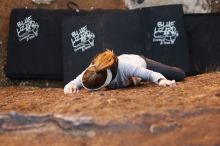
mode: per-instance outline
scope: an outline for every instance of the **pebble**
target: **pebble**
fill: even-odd
[[[105,96],[105,94],[104,93],[100,93],[100,96]]]
[[[116,104],[117,102],[117,100],[113,98],[107,100],[108,104]]]
[[[91,138],[95,136],[97,134],[93,131],[89,131],[86,133],[89,138]]]
[[[175,122],[171,123],[164,123],[160,124],[162,123],[158,124],[152,124],[149,129],[152,134],[158,134],[167,132],[171,131],[175,129],[179,126],[179,124]]]

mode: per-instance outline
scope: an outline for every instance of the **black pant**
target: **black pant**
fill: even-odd
[[[185,77],[185,73],[182,69],[175,67],[173,67],[160,63],[145,57],[144,58],[147,64],[147,69],[149,69],[153,71],[158,72],[165,76],[167,79],[171,80],[182,81]]]

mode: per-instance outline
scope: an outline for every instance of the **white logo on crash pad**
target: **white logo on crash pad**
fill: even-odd
[[[85,26],[83,27],[78,30],[72,32],[71,34],[72,38],[71,37],[72,47],[73,47],[75,52],[79,51],[80,49],[82,52],[94,46],[94,41],[95,37],[94,33],[92,33],[89,29],[88,31],[87,26]]]
[[[166,44],[164,45],[170,44],[171,44],[171,45],[175,43],[176,39],[179,35],[179,34],[175,26],[175,21],[168,21],[164,22],[161,21],[157,22],[157,26],[154,29],[153,38],[153,42],[160,42],[160,45]]]
[[[18,22],[17,23],[17,27],[16,32],[17,30],[17,35],[19,39],[20,42],[24,40],[28,41],[38,36],[38,34],[39,24],[33,20],[32,21],[32,16],[28,16],[30,17],[27,17],[24,19]]]

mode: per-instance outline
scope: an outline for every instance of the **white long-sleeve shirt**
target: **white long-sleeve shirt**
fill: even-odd
[[[147,69],[147,65],[145,60],[141,57],[138,55],[128,54],[124,54],[119,56],[118,57],[118,66],[117,73],[115,77],[110,83],[107,87],[108,88],[121,88],[129,86],[131,83],[130,77],[136,77],[158,84],[158,80],[162,78],[166,78],[163,75],[157,72]],[[82,73],[70,82],[80,88],[82,85],[81,80],[83,73]]]

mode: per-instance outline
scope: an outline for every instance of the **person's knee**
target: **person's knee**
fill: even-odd
[[[182,71],[179,76],[179,79],[176,81],[180,81],[185,80],[183,79],[187,76],[186,75],[184,71]]]
[[[180,68],[176,68],[175,66],[175,68],[177,71],[177,75],[175,80],[177,81],[181,81],[184,80],[184,79],[186,76],[185,72],[181,69]]]

